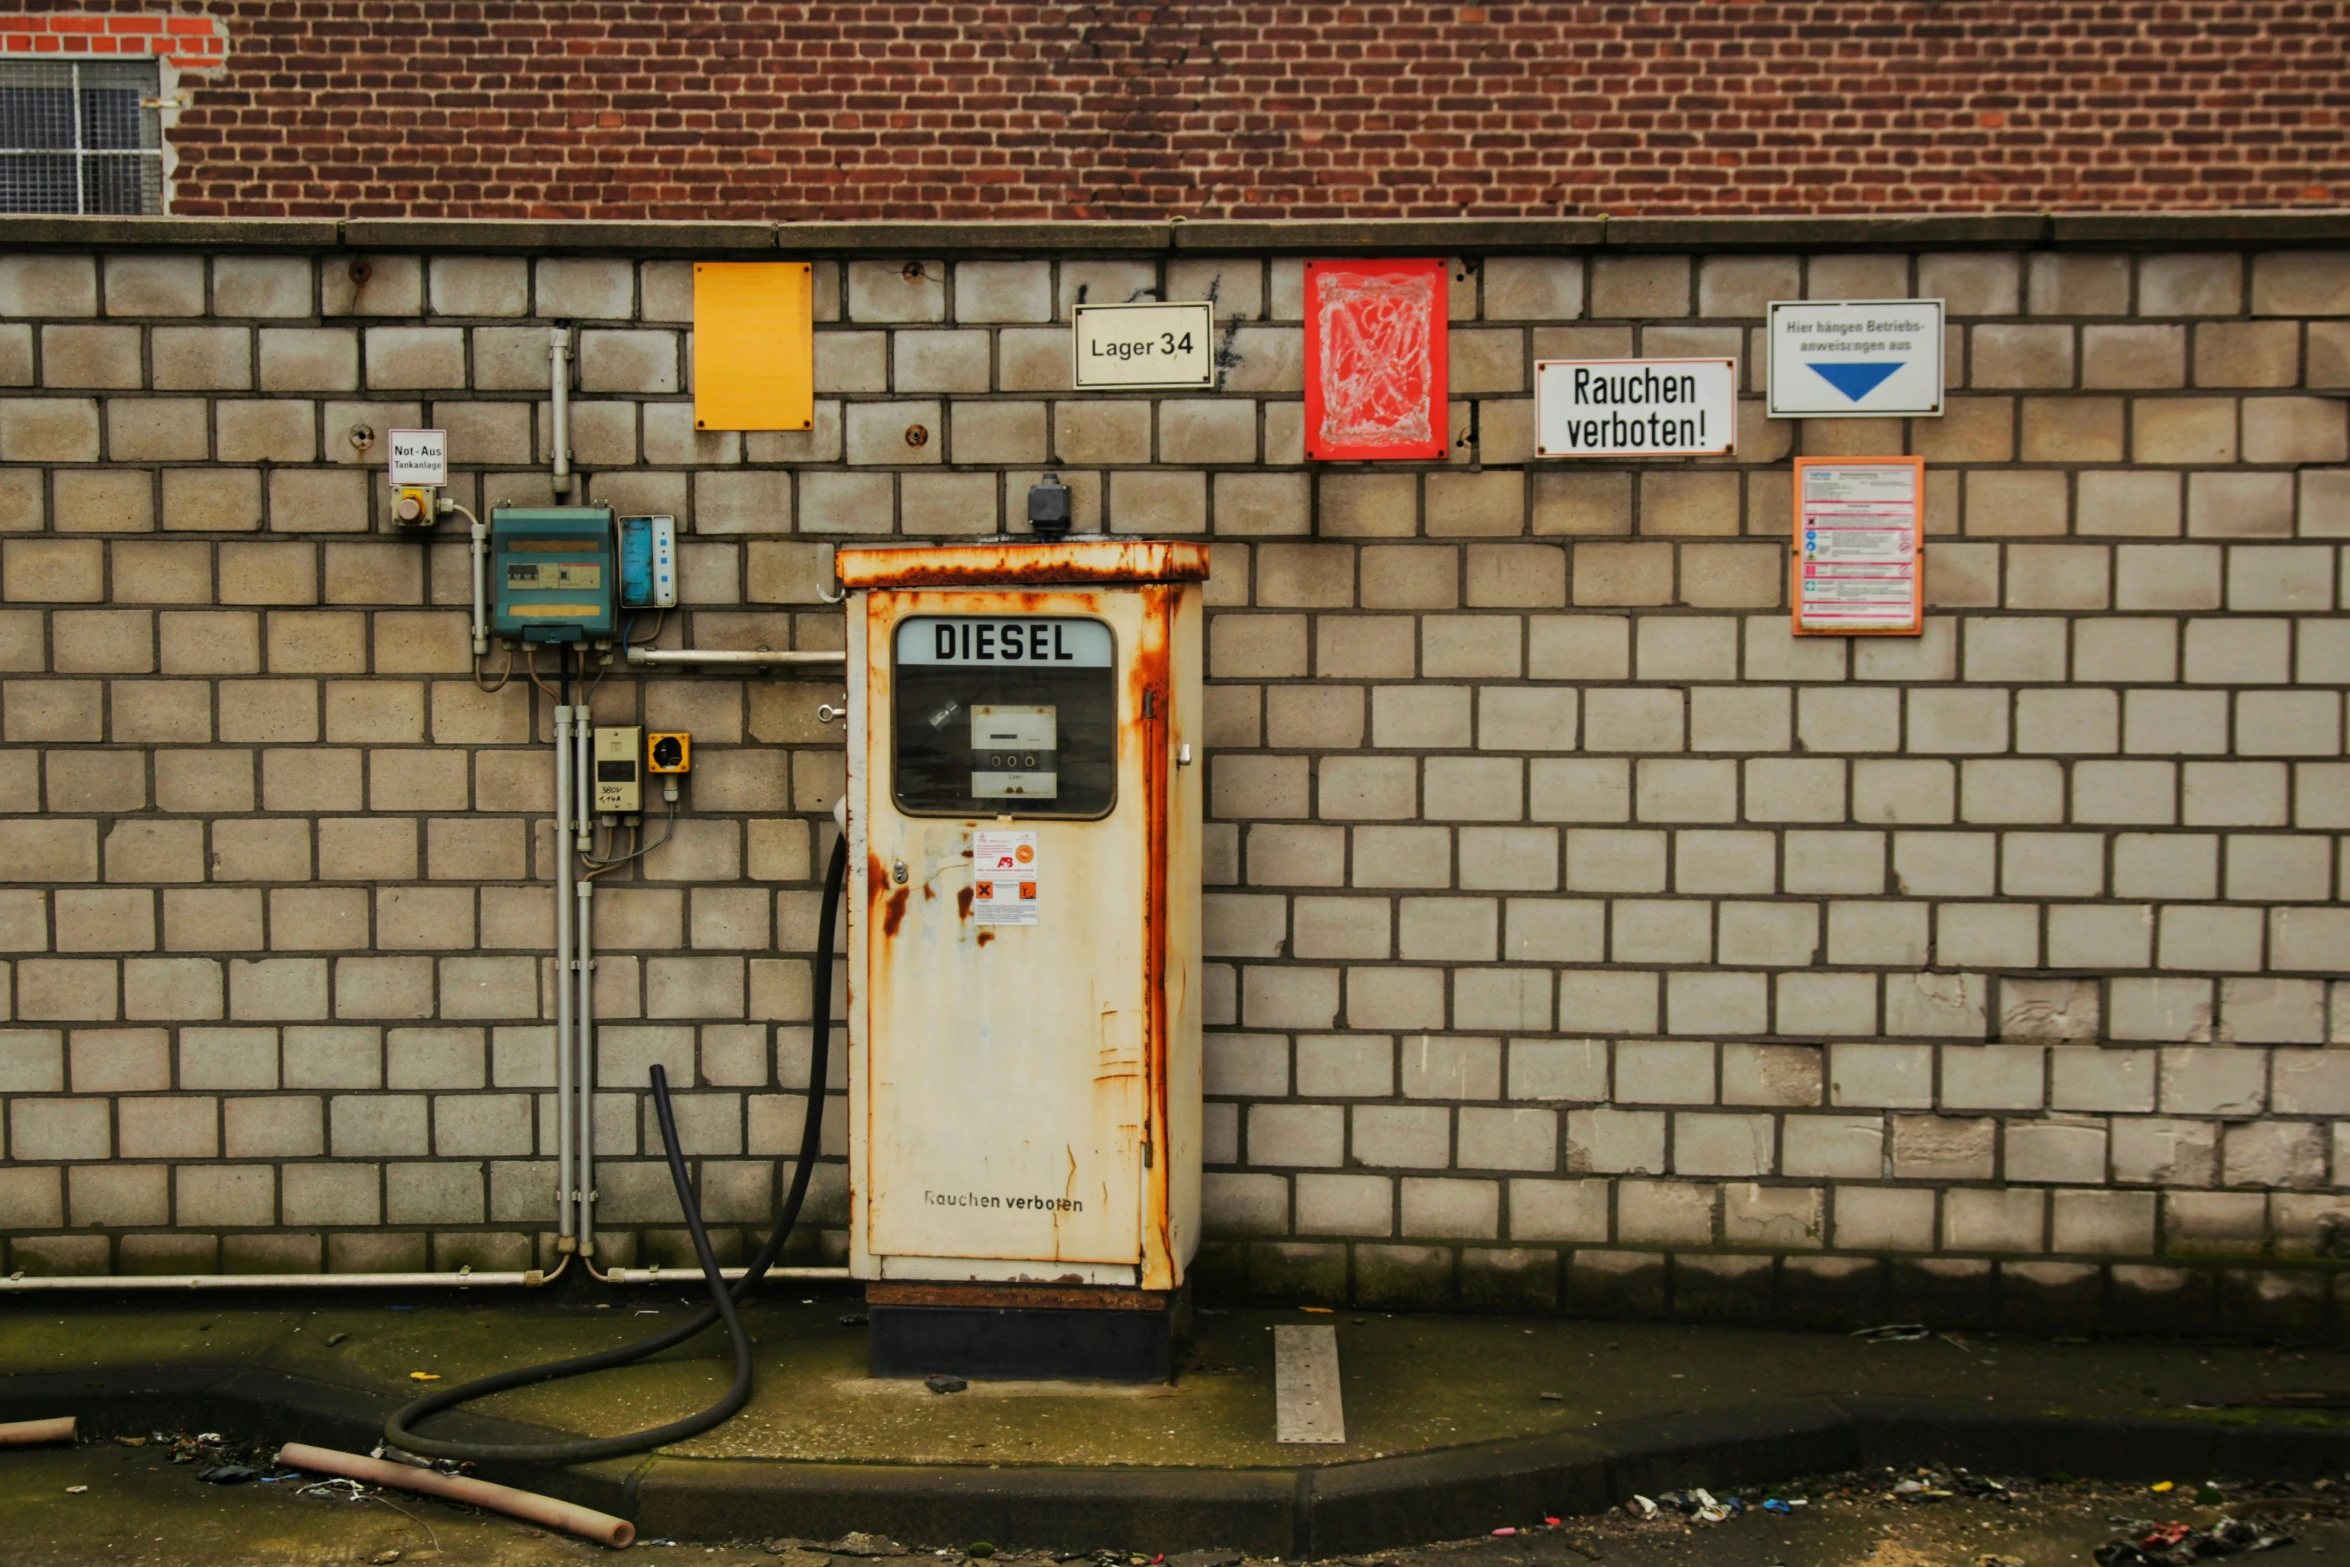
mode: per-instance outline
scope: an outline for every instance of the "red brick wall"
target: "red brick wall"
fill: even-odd
[[[214,0],[181,9],[226,21],[230,58],[178,122],[178,211],[199,214],[745,218],[1538,215],[2334,205],[2350,198],[2350,14],[2340,0],[2169,0],[2165,3],[1726,3],[1645,5],[930,4],[712,4],[475,0]],[[158,4],[31,4],[29,11],[163,11]]]

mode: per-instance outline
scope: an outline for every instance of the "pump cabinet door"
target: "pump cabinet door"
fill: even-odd
[[[1133,593],[875,592],[867,614],[865,1000],[867,1249],[883,1257],[1050,1263],[1139,1264],[1150,1083],[1147,956],[1150,842],[1136,650],[1165,636]]]

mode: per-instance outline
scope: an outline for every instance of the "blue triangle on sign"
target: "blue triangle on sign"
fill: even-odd
[[[1899,369],[1903,361],[1882,362],[1858,362],[1845,361],[1827,363],[1809,362],[1809,366],[1850,400],[1857,402],[1867,395]]]

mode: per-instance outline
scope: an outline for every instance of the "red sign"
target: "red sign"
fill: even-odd
[[[1308,261],[1305,270],[1305,408],[1307,456],[1314,460],[1439,459],[1446,455],[1449,436],[1447,357],[1448,284],[1442,260]]]

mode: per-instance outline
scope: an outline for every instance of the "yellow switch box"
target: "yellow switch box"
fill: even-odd
[[[703,430],[808,430],[813,422],[813,341],[812,267],[807,263],[695,263],[693,366],[696,428]]]

